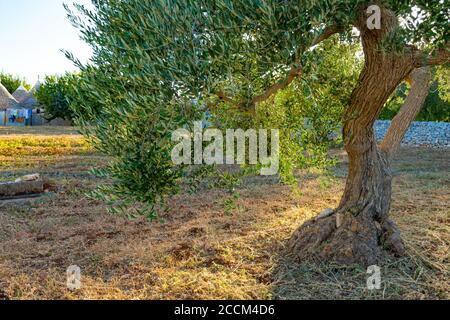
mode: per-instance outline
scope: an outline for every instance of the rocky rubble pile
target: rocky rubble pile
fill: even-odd
[[[427,146],[441,148],[450,148],[450,123],[440,122],[413,122],[403,141],[402,145],[411,146]],[[375,122],[375,131],[377,140],[381,141],[385,136],[392,121],[380,121]]]

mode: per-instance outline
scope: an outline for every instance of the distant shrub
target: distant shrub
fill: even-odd
[[[61,118],[65,120],[73,120],[73,112],[70,107],[74,94],[74,89],[77,79],[77,75],[68,73],[63,76],[47,76],[44,83],[41,87],[35,94],[39,104],[45,107],[46,115],[46,120],[52,120],[57,118]]]

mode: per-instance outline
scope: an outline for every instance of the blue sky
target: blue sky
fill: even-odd
[[[67,71],[76,70],[73,65],[59,50],[64,49],[71,52],[82,61],[87,61],[91,53],[90,48],[79,39],[78,31],[68,22],[62,3],[74,3],[89,4],[90,0],[0,0],[0,71],[14,74],[26,78],[32,85],[40,75],[41,80],[47,74],[61,74]]]

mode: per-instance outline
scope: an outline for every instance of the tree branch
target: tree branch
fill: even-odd
[[[234,109],[239,109],[243,110],[243,103],[238,102],[232,98],[228,97],[223,91],[221,91],[215,94],[219,100],[231,104]],[[217,103],[214,103],[210,102],[200,111],[203,112],[210,111],[217,106]],[[249,110],[244,110],[245,111],[249,111]],[[252,110],[251,109],[250,112],[252,112]]]
[[[291,84],[295,78],[300,77],[302,73],[302,66],[297,66],[299,67],[292,67],[288,75],[284,80],[269,87],[265,92],[260,95],[256,96],[252,99],[252,104],[254,104],[262,102],[266,100],[279,91],[285,88]]]
[[[297,66],[293,66],[289,72],[286,78],[282,81],[272,85],[267,90],[260,95],[256,96],[252,99],[252,103],[254,104],[262,102],[266,100],[279,91],[287,87],[292,83],[294,79],[302,75],[302,66],[301,65]],[[333,35],[342,31],[344,28],[337,26],[333,25],[335,26],[326,27],[322,33],[317,37],[314,40],[311,45],[311,47],[317,45],[331,37]],[[301,62],[297,61],[297,65]]]
[[[429,56],[426,55],[421,51],[420,50],[416,57],[416,67],[424,67],[428,66],[441,65],[450,62],[450,43],[448,43],[447,46],[436,51],[433,55]]]
[[[253,112],[255,111],[255,106],[257,103],[264,102],[279,91],[289,86],[297,77],[301,77],[303,68],[298,60],[297,63],[298,66],[294,66],[293,65],[285,79],[274,84],[267,88],[262,94],[255,96],[250,100],[252,107],[250,111]],[[339,26],[334,25],[325,28],[322,33],[313,40],[311,47],[315,46],[326,40],[335,34],[343,31],[344,29]],[[249,105],[249,103],[235,101],[234,99],[226,96],[224,92],[221,91],[216,94],[219,99],[223,101],[231,104],[238,108],[243,108],[244,105]]]
[[[411,88],[409,94],[406,99],[404,104],[397,115],[393,119],[390,127],[383,141],[380,146],[380,149],[386,153],[389,158],[393,156],[400,146],[403,139],[411,124],[414,120],[421,109],[429,92],[432,76],[430,67],[424,67],[419,69],[415,69],[411,74],[410,78],[411,82]]]
[[[322,33],[314,40],[311,46],[315,46],[328,39],[335,34],[339,33],[345,30],[344,29],[344,28],[340,26],[334,25],[332,26],[326,27]]]
[[[221,91],[217,93],[217,97],[221,100],[225,102],[227,102],[231,104],[237,106],[241,104],[239,103],[233,99],[229,97],[227,97],[223,91]]]

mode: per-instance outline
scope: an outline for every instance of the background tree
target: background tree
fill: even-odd
[[[450,70],[447,64],[447,68],[446,66],[439,66],[436,70],[436,80],[439,85],[439,94],[441,99],[445,102],[450,103]]]
[[[30,90],[31,86],[31,85],[26,82],[25,80],[13,75],[4,73],[0,73],[0,83],[2,83],[4,87],[8,90],[9,93],[14,93],[19,86],[22,85],[28,90]]]
[[[45,80],[38,91],[35,94],[39,104],[45,108],[46,118],[50,121],[57,118],[61,118],[67,120],[72,120],[73,116],[73,111],[69,108],[75,94],[74,89],[77,84],[77,75],[68,73],[63,76],[46,76]]]
[[[100,150],[114,157],[114,161],[103,173],[114,179],[113,184],[102,189],[105,198],[115,204],[147,203],[152,213],[156,202],[175,190],[183,168],[174,167],[170,160],[170,132],[182,126],[190,126],[194,120],[202,116],[206,105],[211,110],[224,103],[250,117],[257,112],[258,107],[304,74],[317,57],[317,49],[323,41],[339,33],[342,40],[351,38],[353,28],[358,29],[364,53],[364,67],[343,115],[345,149],[349,156],[349,174],[342,201],[332,216],[309,221],[294,234],[287,248],[300,259],[316,258],[347,264],[355,263],[372,264],[379,261],[385,248],[401,255],[405,250],[395,223],[389,217],[392,177],[389,162],[426,97],[431,77],[428,67],[448,62],[448,3],[440,1],[406,0],[354,1],[242,0],[175,1],[171,0],[139,1],[95,0],[92,12],[78,5],[81,15],[70,14],[72,21],[81,31],[86,41],[93,47],[96,76],[88,76],[80,89],[101,103],[101,111],[93,118],[81,118],[78,122]],[[408,79],[411,83],[410,93],[381,146],[376,146],[373,125],[386,102],[401,83]],[[380,28],[371,28],[367,22],[373,11],[368,14],[368,8],[375,3],[380,7]],[[91,114],[89,105],[80,105],[87,114]],[[91,70],[92,66],[80,66],[82,70]]]

